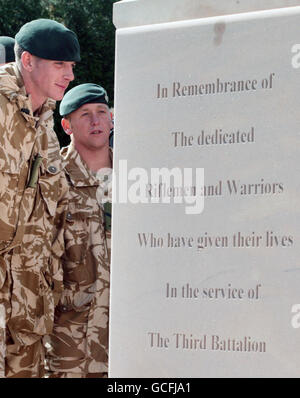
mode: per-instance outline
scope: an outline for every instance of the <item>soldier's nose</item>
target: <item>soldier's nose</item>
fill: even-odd
[[[94,125],[98,125],[100,121],[100,119],[97,114],[93,115],[92,116],[92,124]]]
[[[74,75],[73,66],[74,65],[67,65],[65,72],[65,79],[70,80],[68,81],[73,81],[75,77]]]

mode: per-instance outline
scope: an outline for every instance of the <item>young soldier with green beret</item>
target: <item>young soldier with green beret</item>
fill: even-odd
[[[63,172],[58,142],[53,129],[53,111],[56,100],[61,100],[68,85],[74,79],[73,68],[76,62],[80,60],[79,44],[75,34],[58,22],[45,19],[30,21],[22,27],[15,37],[15,48],[16,62],[0,67],[0,276],[0,325],[6,325],[0,342],[5,356],[4,361],[0,359],[0,368],[6,377],[42,377],[44,373],[44,350],[41,338],[52,331],[54,318],[54,308],[58,301],[62,290],[62,272],[60,259],[64,251],[63,229],[67,208],[68,185]]]
[[[15,41],[13,38],[6,36],[0,36],[0,66],[1,66],[7,63],[14,62],[15,60],[14,49]]]
[[[71,135],[71,145],[62,150],[65,170],[70,189],[69,206],[64,236],[66,249],[63,259],[64,281],[64,292],[55,313],[54,331],[50,338],[51,349],[48,358],[50,377],[59,378],[72,378],[107,377],[108,363],[108,325],[109,303],[110,253],[110,226],[111,190],[105,188],[105,179],[112,171],[112,153],[109,147],[109,136],[112,124],[107,94],[101,86],[94,84],[83,84],[71,89],[64,97],[60,105],[60,113],[63,117],[62,125],[66,133]],[[102,177],[99,182],[99,170]]]

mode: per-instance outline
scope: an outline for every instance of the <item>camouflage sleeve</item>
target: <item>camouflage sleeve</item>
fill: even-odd
[[[67,211],[68,203],[68,185],[63,171],[62,170],[60,182],[61,186],[61,193],[60,197],[58,201],[54,223],[54,228],[53,235],[54,239],[52,243],[52,255],[50,261],[50,272],[52,276],[53,290],[55,302],[55,305],[57,305],[59,301],[61,294],[63,290],[63,272],[61,263],[61,259],[65,251],[64,238],[64,229]]]
[[[17,209],[20,199],[20,195],[16,194],[20,191],[19,186],[22,182],[22,179],[26,170],[20,167],[21,151],[15,148],[20,144],[16,137],[11,138],[13,133],[12,130],[16,122],[14,119],[13,105],[10,104],[7,99],[0,95],[0,180],[0,255],[9,250],[13,243],[13,239],[16,234],[16,229],[18,214]],[[1,281],[3,277],[3,270],[0,270],[0,289],[1,287]],[[0,264],[0,268],[5,264]]]
[[[9,294],[7,281],[8,269],[8,264],[5,259],[5,255],[9,250],[20,242],[22,237],[22,228],[17,229],[18,211],[16,211],[20,202],[20,198],[18,186],[20,185],[24,177],[25,169],[20,169],[20,159],[21,153],[14,147],[19,144],[16,138],[11,144],[11,135],[15,124],[13,107],[5,97],[0,94],[0,305],[7,303]],[[0,329],[0,343],[3,336]],[[0,348],[0,358],[1,356],[1,346]]]

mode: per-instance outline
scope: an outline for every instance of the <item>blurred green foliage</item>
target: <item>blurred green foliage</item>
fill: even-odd
[[[114,88],[114,66],[115,28],[112,22],[112,13],[113,3],[119,0],[4,0],[0,0],[0,35],[14,37],[22,25],[34,19],[41,18],[50,18],[62,23],[77,34],[81,49],[81,62],[76,65],[75,72],[75,80],[70,84],[69,89],[78,84],[90,82],[100,84],[107,90],[110,100],[110,106],[113,106]],[[69,139],[60,126],[60,117],[58,113],[59,102],[55,114],[55,130],[58,136],[61,146],[68,145]]]

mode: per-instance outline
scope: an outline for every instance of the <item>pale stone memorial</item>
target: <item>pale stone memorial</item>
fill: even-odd
[[[300,74],[300,1],[271,0],[263,2],[256,0],[225,1],[201,0],[124,0],[114,5],[114,22],[116,26],[116,59],[114,185],[110,331],[110,377],[300,377]],[[160,180],[154,179],[160,173]]]

